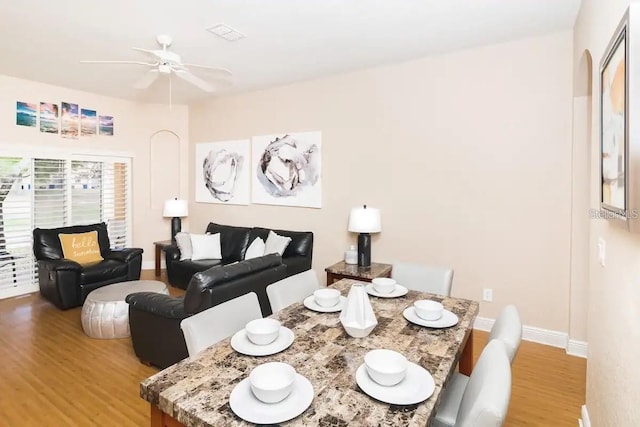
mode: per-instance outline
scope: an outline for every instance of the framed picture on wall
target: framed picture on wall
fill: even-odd
[[[628,104],[627,99],[628,93],[627,64],[628,42],[627,20],[624,20],[611,41],[601,63],[600,74],[600,150],[601,190],[601,208],[626,218],[628,186]]]
[[[600,131],[600,213],[600,217],[621,225],[632,232],[640,232],[640,97],[636,95],[640,92],[640,54],[638,43],[640,43],[640,3],[632,3],[621,20],[606,49],[600,63],[599,83],[600,89],[600,115],[599,119]]]
[[[249,140],[237,140],[196,144],[195,191],[195,202],[244,205],[249,205],[249,190],[250,182],[249,178],[250,146]]]

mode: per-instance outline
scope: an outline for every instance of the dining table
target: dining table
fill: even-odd
[[[221,340],[195,356],[183,360],[142,381],[140,385],[140,396],[151,404],[151,427],[207,426],[239,426],[252,425],[236,415],[231,408],[229,402],[232,391],[257,366],[267,362],[284,362],[294,367],[297,372],[309,380],[313,387],[313,399],[309,407],[299,415],[281,424],[295,426],[373,426],[429,426],[434,417],[444,388],[455,371],[470,375],[473,363],[473,325],[480,305],[476,301],[409,290],[406,295],[394,298],[369,297],[378,323],[368,336],[355,339],[346,333],[339,319],[340,312],[326,313],[310,310],[301,303],[295,303],[270,316],[295,333],[293,343],[283,351],[269,356],[248,356],[235,351],[231,345],[231,338]],[[376,400],[364,392],[356,383],[356,372],[363,363],[365,353],[375,349],[389,349],[398,352],[430,373],[435,383],[433,393],[424,401],[409,405],[395,405]],[[419,299],[431,299],[441,302],[445,309],[458,316],[458,322],[453,326],[445,328],[429,328],[412,323],[403,317],[403,311]],[[346,297],[352,285],[362,282],[343,278],[331,286]]]

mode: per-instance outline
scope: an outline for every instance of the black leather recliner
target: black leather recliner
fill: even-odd
[[[177,246],[169,246],[165,248],[167,275],[170,284],[178,288],[186,289],[192,277],[196,273],[210,268],[214,266],[225,265],[236,262],[243,262],[246,251],[249,246],[257,236],[266,241],[270,229],[258,227],[243,227],[209,223],[206,230],[207,233],[215,234],[220,233],[221,239],[221,245],[222,259],[190,260],[180,261],[180,252]],[[313,232],[282,230],[273,230],[276,234],[292,238],[282,255],[282,263],[287,267],[287,277],[311,269],[313,246]]]
[[[114,283],[140,279],[143,248],[132,248],[116,250],[111,250],[106,223],[97,224],[73,226],[48,229],[37,228],[33,230],[33,251],[38,263],[38,273],[40,292],[43,297],[61,309],[68,309],[82,305],[90,292],[100,287]],[[64,259],[59,234],[85,233],[90,231],[97,231],[101,255],[105,260],[96,263],[83,266],[75,261]]]
[[[177,297],[156,293],[144,292],[129,294],[125,299],[129,306],[129,321],[132,341],[135,353],[142,362],[161,368],[165,368],[187,357],[188,353],[180,323],[185,318],[234,298],[253,292],[257,294],[263,316],[271,316],[272,310],[266,292],[268,285],[286,277],[286,267],[277,253],[229,265],[217,266],[193,275],[184,296]]]

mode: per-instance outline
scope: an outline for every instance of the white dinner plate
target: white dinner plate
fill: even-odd
[[[409,321],[415,324],[422,326],[433,328],[447,328],[453,326],[457,324],[459,320],[457,316],[453,313],[445,309],[442,314],[440,318],[436,320],[426,320],[419,317],[415,312],[415,309],[412,305],[403,311],[403,316]]]
[[[312,385],[309,380],[300,374],[296,374],[292,391],[283,401],[271,404],[262,402],[255,397],[250,387],[249,379],[247,378],[238,383],[231,393],[229,400],[231,410],[239,417],[248,422],[258,424],[275,424],[284,422],[292,419],[303,413],[312,403],[314,395],[314,390]]]
[[[395,288],[392,292],[388,293],[381,293],[375,290],[373,284],[367,284],[365,287],[366,292],[370,295],[382,298],[395,298],[403,296],[408,293],[408,289],[402,285],[396,284]]]
[[[265,356],[275,354],[284,350],[292,344],[294,340],[294,332],[288,328],[281,326],[278,338],[270,344],[264,345],[258,345],[251,342],[247,336],[245,328],[234,334],[231,339],[231,347],[238,352],[246,355],[255,356]]]
[[[416,364],[409,362],[408,364],[406,377],[399,383],[393,386],[383,386],[375,382],[368,374],[364,363],[356,370],[356,381],[359,387],[368,395],[376,399],[386,403],[398,405],[410,405],[419,403],[429,398],[433,393],[435,389],[435,384],[432,376],[427,370]]]
[[[345,304],[347,298],[343,296],[340,296],[340,301],[335,306],[327,307],[321,306],[316,303],[313,295],[306,297],[303,302],[304,306],[311,310],[319,312],[328,313],[337,312],[341,311]]]

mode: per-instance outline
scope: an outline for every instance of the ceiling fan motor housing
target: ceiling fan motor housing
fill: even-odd
[[[171,72],[171,65],[168,63],[161,63],[158,65],[158,69],[159,73],[164,74],[170,74]]]

